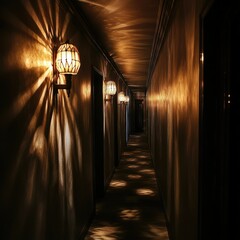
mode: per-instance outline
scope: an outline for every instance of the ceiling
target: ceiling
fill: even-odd
[[[77,8],[84,14],[85,20],[92,30],[96,39],[98,40],[109,55],[114,61],[126,82],[133,92],[145,92],[148,77],[149,65],[151,59],[151,55],[158,17],[159,8],[161,0],[79,0],[75,0]]]

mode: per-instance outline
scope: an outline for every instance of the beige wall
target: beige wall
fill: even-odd
[[[198,131],[199,127],[199,31],[200,1],[185,0],[176,2],[175,10],[155,69],[151,80],[147,94],[148,114],[148,128],[150,144],[162,196],[167,218],[169,223],[170,234],[174,240],[192,240],[197,239],[198,184],[198,155],[199,135]]]
[[[92,147],[92,120],[91,87],[92,66],[96,66],[106,81],[110,76],[114,81],[117,76],[116,72],[90,42],[78,22],[56,1],[37,1],[15,1],[13,5],[10,1],[5,1],[1,4],[0,21],[1,32],[0,45],[0,144],[1,166],[1,217],[3,216],[1,235],[5,239],[59,239],[77,239],[88,223],[93,212]],[[63,42],[67,40],[76,45],[81,55],[81,67],[79,73],[73,77],[71,93],[69,99],[65,91],[60,90],[55,99],[53,95],[52,82],[52,56],[53,42]],[[105,184],[109,181],[114,169],[114,125],[116,121],[113,111],[116,106],[104,102],[104,118]],[[121,79],[117,79],[122,85]]]

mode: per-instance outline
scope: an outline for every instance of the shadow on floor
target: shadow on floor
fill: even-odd
[[[160,198],[158,192],[156,180],[147,143],[146,137],[142,134],[140,135],[131,135],[126,149],[121,158],[120,163],[111,181],[105,196],[98,204],[96,215],[84,240],[117,240],[121,239],[128,240],[142,240],[146,239],[159,240],[169,240],[165,219]]]

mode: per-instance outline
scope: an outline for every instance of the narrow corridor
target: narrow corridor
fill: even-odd
[[[132,239],[142,240],[146,239],[157,240],[169,240],[164,214],[162,208],[154,171],[148,147],[147,140],[145,135],[131,135],[126,149],[123,154],[119,164],[111,181],[105,196],[97,205],[96,216],[95,216],[87,234],[84,240],[95,240],[99,239],[104,240],[117,240],[121,239],[128,240]]]

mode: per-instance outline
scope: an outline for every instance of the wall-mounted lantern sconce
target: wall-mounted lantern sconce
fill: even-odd
[[[76,75],[78,72],[81,64],[80,61],[80,56],[78,50],[73,44],[65,43],[61,45],[60,45],[56,53],[55,64],[54,68],[56,66],[57,74],[55,70],[55,72],[57,75],[57,77],[54,82],[54,92],[57,93],[59,88],[60,89],[66,89],[69,97],[70,93],[72,83],[71,80],[72,75]],[[65,76],[66,83],[64,84],[59,84],[57,83],[58,79],[58,74],[64,74]]]
[[[125,100],[124,103],[127,104],[129,103],[129,96],[125,96]]]
[[[116,93],[117,88],[116,87],[116,83],[113,81],[108,81],[106,84],[105,93],[106,97],[105,98],[106,101],[113,99],[112,98]]]
[[[120,104],[125,102],[125,96],[123,91],[121,91],[120,93],[119,91],[118,98],[118,103]]]

